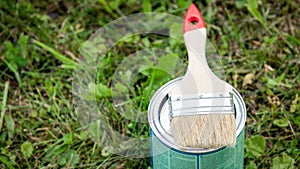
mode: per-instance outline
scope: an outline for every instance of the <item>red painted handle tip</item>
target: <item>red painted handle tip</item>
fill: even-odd
[[[202,28],[206,28],[206,25],[202,16],[200,12],[196,6],[192,3],[188,9],[184,18],[183,33],[185,33],[193,30]]]

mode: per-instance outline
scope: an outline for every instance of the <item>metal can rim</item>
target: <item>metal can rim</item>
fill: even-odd
[[[223,149],[224,147],[217,149],[198,148],[180,149],[176,146],[172,142],[173,139],[171,135],[167,133],[162,133],[163,128],[160,123],[160,119],[156,119],[161,116],[160,115],[162,108],[166,103],[167,99],[168,89],[178,81],[179,81],[183,78],[181,77],[174,79],[165,84],[159,89],[157,91],[153,96],[150,101],[148,108],[148,119],[150,126],[151,129],[154,134],[162,143],[171,148],[175,150],[187,153],[197,154],[202,153],[206,153],[213,152],[220,149]],[[234,102],[236,111],[236,115],[237,129],[236,137],[240,136],[239,135],[242,131],[245,125],[246,119],[246,107],[244,102],[241,96],[236,89],[233,88]]]

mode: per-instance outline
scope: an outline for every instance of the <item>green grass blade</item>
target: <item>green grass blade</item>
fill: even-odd
[[[3,60],[4,62],[8,67],[15,75],[16,78],[19,85],[20,87],[21,85],[21,81],[20,76],[18,70],[15,69],[10,63],[5,60]]]
[[[7,99],[8,92],[9,86],[9,82],[7,82],[9,81],[5,82],[5,84],[2,103],[1,109],[0,124],[0,131],[1,131],[3,123],[3,120],[5,112]]]
[[[287,36],[288,40],[292,42],[292,43],[296,45],[300,45],[300,40],[295,37],[291,35],[287,34]]]
[[[118,18],[118,15],[115,14],[106,2],[105,0],[99,0],[99,1],[103,6],[107,12],[115,18]]]
[[[74,61],[70,59],[58,52],[52,48],[43,43],[36,40],[34,40],[34,43],[39,46],[46,50],[52,54],[53,54],[56,59],[60,60],[63,64],[68,66],[68,68],[73,68],[73,69],[77,66],[79,65]]]
[[[4,164],[10,169],[14,169],[13,165],[12,165],[6,157],[2,156],[0,156],[0,162]]]

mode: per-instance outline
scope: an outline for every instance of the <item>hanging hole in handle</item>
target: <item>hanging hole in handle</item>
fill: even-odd
[[[192,24],[193,25],[195,25],[199,23],[199,18],[192,16],[194,17],[190,17],[188,20],[188,22]]]

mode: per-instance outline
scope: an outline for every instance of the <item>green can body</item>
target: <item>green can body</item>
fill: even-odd
[[[237,138],[237,141],[235,147],[227,147],[216,150],[212,152],[204,153],[189,153],[178,150],[173,149],[169,147],[160,141],[151,130],[151,152],[153,155],[151,160],[151,164],[153,169],[243,169],[244,155],[244,128]]]
[[[180,82],[181,78],[177,78],[162,86],[151,99],[148,109],[148,120],[150,125],[151,147],[151,163],[153,169],[243,169],[244,153],[244,140],[245,130],[246,112],[246,108],[243,100],[239,93],[233,87],[233,99],[235,112],[237,140],[235,147],[225,147],[218,149],[188,148],[190,149],[181,150],[176,145],[172,135],[172,130],[171,126],[172,116],[168,106],[168,93]]]

